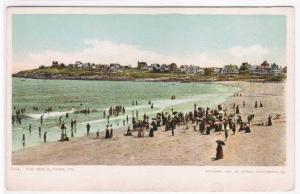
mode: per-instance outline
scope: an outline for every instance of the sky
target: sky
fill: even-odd
[[[196,65],[204,67],[221,67],[226,64],[240,64],[246,61],[252,64],[259,64],[264,60],[277,63],[283,67],[286,63],[286,16],[278,15],[215,15],[153,14],[140,14],[136,15],[126,14],[99,15],[77,14],[14,14],[12,20],[12,44],[13,72],[35,68],[41,65],[50,66],[53,60],[67,64],[77,61],[105,64],[116,62],[122,65],[129,65],[136,66],[138,61],[145,61],[149,64],[154,63],[164,63],[168,64],[174,62],[180,65]]]

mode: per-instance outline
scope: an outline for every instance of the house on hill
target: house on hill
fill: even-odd
[[[256,68],[251,68],[250,73],[254,75],[265,76],[277,76],[281,74],[282,72],[281,66],[280,68],[276,63],[273,63],[271,66],[266,60],[262,62],[260,66],[256,66]]]
[[[273,76],[280,76],[278,75],[282,74],[282,70],[281,67],[280,67],[275,63],[274,62],[271,66],[271,72]]]
[[[169,66],[169,70],[172,72],[176,72],[178,70],[177,65],[176,63],[171,63]]]
[[[149,69],[146,62],[142,61],[138,61],[137,68],[137,69],[142,70],[148,70]]]
[[[249,73],[251,66],[252,65],[247,62],[243,62],[240,67],[239,70],[240,73]]]
[[[115,73],[122,72],[121,67],[122,66],[118,63],[110,63],[109,68],[108,72],[109,71],[111,73]]]
[[[222,68],[222,73],[220,74],[225,75],[235,75],[239,74],[239,69],[237,65],[229,64],[231,65],[225,65],[223,69]]]
[[[155,72],[160,72],[161,70],[161,68],[160,64],[151,64],[150,68],[149,69],[150,71]]]

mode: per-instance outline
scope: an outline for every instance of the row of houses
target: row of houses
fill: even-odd
[[[142,61],[138,61],[137,65],[137,69],[146,71],[157,72],[174,72],[178,71],[177,65],[176,63],[166,64],[161,64],[155,63],[148,65],[146,62]]]
[[[222,68],[216,67],[200,67],[196,65],[182,65],[178,68],[176,63],[166,64],[162,64],[154,63],[149,65],[144,61],[138,61],[137,65],[137,69],[140,70],[152,72],[179,72],[183,73],[197,75],[195,74],[206,75],[228,75],[249,74],[261,76],[277,76],[283,73],[286,73],[286,67],[282,68],[275,63],[269,64],[266,60],[259,65],[252,65],[247,62],[242,63],[239,67],[233,64],[226,65]],[[121,72],[127,68],[131,68],[131,66],[122,66],[118,63],[103,64],[87,63],[82,63],[81,61],[77,61],[73,64],[66,65],[62,63],[59,64],[57,61],[53,61],[51,66],[57,66],[70,68],[93,69],[105,72],[116,73]]]
[[[118,63],[103,64],[87,63],[82,63],[81,61],[77,61],[73,64],[70,64],[66,65],[62,63],[59,64],[57,61],[52,61],[52,67],[62,67],[71,68],[88,69],[93,69],[105,72],[115,73],[122,72],[122,69],[127,67],[124,67],[122,66]]]
[[[286,73],[286,66],[285,68],[281,68],[280,66],[275,63],[269,64],[266,60],[260,65],[252,65],[247,62],[242,63],[239,68],[237,65],[232,64],[226,65],[222,68],[216,67],[207,67],[205,68],[194,65],[183,65],[178,68],[176,64],[174,63],[169,64],[171,65],[161,64],[163,65],[156,64],[152,64],[148,67],[146,62],[138,62],[138,69],[146,70],[154,72],[178,72],[197,75],[195,74],[206,75],[228,75],[249,74],[261,76],[277,76],[283,73]]]

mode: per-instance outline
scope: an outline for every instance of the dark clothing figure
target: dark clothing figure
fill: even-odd
[[[205,128],[205,122],[203,121],[201,122],[200,123],[199,129],[202,136],[203,134],[204,136]]]
[[[221,144],[219,142],[218,145],[216,149],[216,160],[223,159],[224,155],[223,154],[223,149]]]
[[[247,125],[245,128],[245,133],[251,133],[250,127]]]
[[[23,134],[22,139],[23,148],[25,148],[25,134]]]
[[[233,135],[235,135],[236,129],[236,124],[234,123],[232,123],[232,127]]]
[[[253,107],[257,108],[258,104],[257,106],[257,101],[255,101],[255,106]]]
[[[211,126],[209,124],[206,128],[206,135],[210,135]]]
[[[44,143],[46,143],[47,139],[47,131],[45,131],[44,134]]]
[[[42,126],[43,122],[43,116],[45,115],[41,115],[40,119],[40,123]]]
[[[31,135],[31,124],[29,124],[29,132]]]
[[[113,138],[113,129],[111,127],[110,132],[110,138]]]
[[[86,126],[87,130],[87,135],[89,135],[91,125],[90,125],[88,122]]]
[[[110,129],[106,128],[105,139],[111,138],[110,137],[109,130]]]
[[[66,133],[66,128],[64,122],[63,122],[61,126],[62,134],[62,135]]]
[[[260,102],[260,106],[262,109],[263,105],[262,102]]]
[[[41,127],[39,127],[38,131],[39,129],[39,138],[41,138]]]
[[[74,122],[71,118],[71,130],[73,130],[74,124]]]
[[[268,120],[267,126],[272,126],[272,119],[271,115],[269,115]]]
[[[74,124],[75,132],[76,134],[76,131],[77,121],[75,120],[73,122]]]
[[[236,108],[236,114],[239,114],[240,113],[239,109],[239,105],[237,105]]]
[[[153,128],[151,128],[149,133],[149,137],[154,137],[154,132]]]
[[[126,136],[132,136],[132,132],[130,127],[129,125],[127,131]]]

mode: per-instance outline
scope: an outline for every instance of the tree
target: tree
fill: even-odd
[[[213,73],[213,69],[211,68],[205,68],[204,71],[204,75],[209,76],[211,76]]]
[[[177,70],[177,64],[175,63],[171,63],[170,66],[170,71],[173,72]]]

